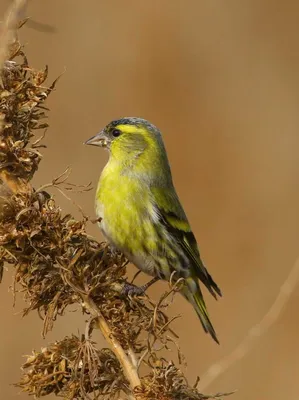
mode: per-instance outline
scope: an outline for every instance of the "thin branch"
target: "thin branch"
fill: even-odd
[[[267,332],[278,319],[282,313],[283,309],[294,291],[299,279],[299,258],[298,258],[285,281],[280,288],[279,292],[274,302],[268,311],[259,323],[252,327],[238,346],[229,354],[211,366],[209,368],[205,374],[200,378],[200,389],[204,390],[214,382],[218,377],[222,375],[234,364],[248,354],[256,341],[258,339]]]
[[[92,299],[87,295],[81,294],[84,301],[84,304],[93,317],[95,317],[97,322],[98,327],[101,331],[105,339],[109,344],[117,357],[122,366],[123,371],[126,377],[130,383],[132,390],[136,387],[141,385],[136,366],[130,361],[124,350],[116,339],[113,335],[109,326],[107,322],[99,309]]]

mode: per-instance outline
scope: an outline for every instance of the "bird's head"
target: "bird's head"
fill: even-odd
[[[148,150],[164,150],[161,134],[157,127],[156,127],[145,119],[133,117],[126,117],[111,122],[100,132],[85,142],[85,144],[103,147],[108,149],[112,156],[120,160],[129,156],[137,156]]]

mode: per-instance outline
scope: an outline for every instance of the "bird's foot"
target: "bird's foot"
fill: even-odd
[[[123,287],[121,293],[122,295],[130,297],[141,296],[145,296],[145,291],[144,286],[139,287],[133,284],[128,283],[126,282]]]
[[[131,296],[145,296],[145,293],[147,289],[159,279],[159,278],[156,277],[154,278],[144,285],[139,287],[131,283],[128,283],[126,282],[122,290],[122,294],[124,295]]]

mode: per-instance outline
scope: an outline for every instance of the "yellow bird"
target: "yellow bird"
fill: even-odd
[[[171,172],[164,144],[159,129],[149,122],[143,119],[134,117],[127,117],[111,122],[98,134],[86,141],[86,144],[98,146],[108,149],[110,156],[100,178],[96,193],[96,212],[102,232],[110,244],[122,252],[133,263],[141,270],[157,279],[169,280],[174,272],[174,279],[185,278],[181,291],[183,295],[194,307],[205,331],[209,333],[217,343],[219,343],[214,329],[210,320],[199,284],[199,279],[214,297],[221,296],[221,291],[208,272],[201,259],[196,241],[173,184]]]

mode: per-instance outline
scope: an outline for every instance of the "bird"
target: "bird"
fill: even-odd
[[[201,322],[203,329],[218,343],[218,339],[208,313],[199,282],[203,284],[215,299],[223,294],[202,262],[196,240],[174,186],[169,162],[160,130],[154,125],[145,119],[137,117],[124,117],[111,122],[97,134],[86,141],[84,144],[103,147],[109,151],[109,159],[101,174],[96,191],[95,208],[99,226],[104,236],[111,246],[121,252],[140,270],[153,277],[153,281],[160,279],[169,281],[173,276],[175,280],[182,278],[183,284],[179,291],[193,306]]]

